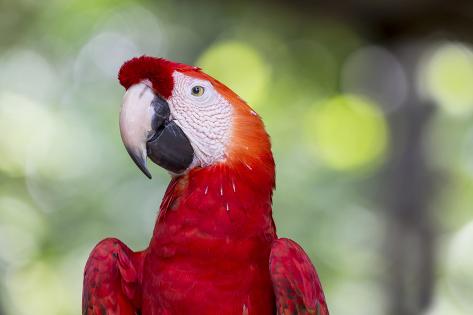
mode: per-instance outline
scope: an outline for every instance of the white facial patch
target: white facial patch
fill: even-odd
[[[210,82],[187,76],[175,70],[173,74],[174,82],[174,87],[172,95],[168,101],[170,108],[171,116],[188,137],[195,152],[197,160],[194,160],[193,166],[207,166],[221,160],[225,159],[225,149],[230,136],[232,120],[232,106],[226,99],[217,92]],[[203,87],[203,93],[195,93],[195,87]],[[197,88],[198,91],[202,89]]]

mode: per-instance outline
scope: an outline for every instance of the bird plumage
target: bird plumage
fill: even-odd
[[[107,239],[98,244],[91,254],[85,269],[83,299],[83,314],[236,314],[311,314],[328,315],[324,295],[315,269],[304,251],[293,241],[277,238],[276,230],[272,217],[272,194],[275,183],[275,170],[269,137],[259,116],[230,89],[197,68],[150,57],[141,57],[125,63],[120,72],[120,81],[126,88],[143,80],[150,80],[156,92],[169,97],[173,85],[168,77],[172,71],[179,71],[187,75],[211,82],[215,89],[233,105],[232,135],[226,151],[225,159],[209,166],[192,168],[184,174],[173,177],[164,196],[149,247],[141,252],[133,252],[117,239]]]

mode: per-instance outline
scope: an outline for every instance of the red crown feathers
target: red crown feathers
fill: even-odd
[[[170,61],[163,58],[157,58],[143,55],[143,56],[134,58],[124,63],[119,71],[118,78],[121,85],[127,89],[131,86],[147,79],[151,82],[154,90],[164,98],[168,98],[171,96],[174,85],[172,74],[175,70],[196,70],[199,68],[183,64]]]

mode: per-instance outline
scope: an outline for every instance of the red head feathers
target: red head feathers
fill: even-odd
[[[143,55],[143,56],[134,58],[124,63],[119,71],[118,78],[121,84],[126,89],[135,84],[147,79],[152,83],[153,89],[163,97],[167,99],[171,96],[174,85],[172,74],[175,70],[198,70],[198,68],[183,64],[174,62],[161,58],[157,58]]]

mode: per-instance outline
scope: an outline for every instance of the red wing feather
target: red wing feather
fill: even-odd
[[[87,262],[84,272],[84,277],[82,303],[82,315],[133,315],[138,314],[138,310],[135,306],[140,304],[141,294],[139,275],[142,258],[140,253],[133,253],[127,246],[117,239],[109,238],[98,243],[91,253]]]
[[[278,315],[303,315],[308,314],[325,315],[329,314],[321,284],[315,268],[307,255],[301,247],[292,240],[282,238],[275,241],[272,246],[270,257],[270,271],[276,300]]]

